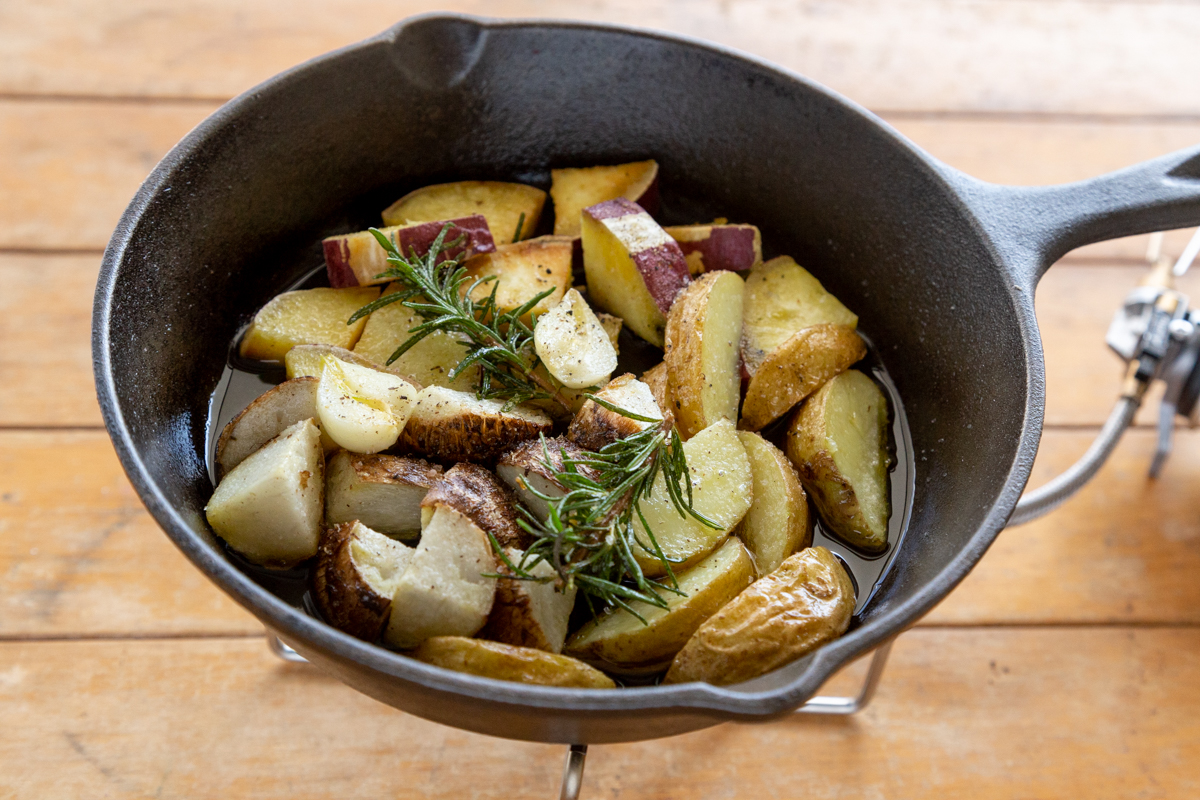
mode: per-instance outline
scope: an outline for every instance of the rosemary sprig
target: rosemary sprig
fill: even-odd
[[[423,257],[413,251],[407,259],[386,235],[374,227],[370,230],[387,254],[388,269],[376,277],[397,280],[405,288],[383,296],[359,309],[347,320],[350,324],[391,303],[400,302],[417,313],[425,321],[409,331],[409,337],[388,358],[389,365],[426,337],[438,331],[464,336],[465,355],[449,374],[450,381],[475,364],[480,368],[479,398],[505,399],[507,408],[535,399],[546,399],[556,402],[569,412],[571,407],[555,382],[534,372],[539,360],[533,345],[533,330],[521,319],[543,299],[552,293],[553,289],[535,295],[517,308],[502,312],[497,305],[495,275],[473,280],[459,258],[446,253],[461,244],[461,237],[448,243],[444,240],[451,226],[447,223]],[[477,288],[490,282],[492,286],[490,294],[474,300]]]
[[[639,506],[642,501],[650,499],[656,487],[665,490],[680,517],[690,516],[706,526],[719,527],[692,507],[692,485],[680,437],[672,421],[643,417],[619,408],[592,394],[590,399],[613,412],[637,421],[654,423],[639,432],[575,459],[560,451],[562,468],[556,467],[543,436],[543,464],[566,493],[559,497],[544,495],[526,484],[527,489],[548,502],[549,514],[544,522],[522,507],[520,525],[536,539],[515,564],[493,543],[514,578],[544,582],[550,579],[530,573],[541,562],[549,563],[564,587],[578,587],[595,615],[598,606],[619,606],[645,622],[631,602],[638,601],[666,609],[666,593],[682,594],[670,563]],[[640,553],[664,564],[668,583],[647,579],[637,560]],[[645,537],[639,535],[638,522]]]

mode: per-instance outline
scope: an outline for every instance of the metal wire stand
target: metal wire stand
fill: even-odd
[[[863,685],[856,696],[815,696],[794,711],[798,714],[837,715],[851,715],[864,710],[873,698],[883,673],[894,640],[889,640],[878,647],[873,653]],[[559,800],[578,800],[581,789],[588,746],[584,744],[574,744],[569,746],[566,756]],[[266,639],[270,651],[281,660],[291,663],[307,663],[306,659],[269,630]]]

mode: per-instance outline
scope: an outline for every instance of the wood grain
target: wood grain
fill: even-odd
[[[437,9],[504,17],[571,17],[659,28],[711,40],[750,52],[817,79],[872,109],[1182,115],[1200,115],[1200,97],[1193,76],[1200,73],[1200,9],[1190,2],[1037,2],[925,0],[826,3],[807,0],[679,0],[655,3],[621,0],[568,3],[561,0],[450,0],[446,2],[351,0],[333,6],[311,0],[242,3],[237,0],[188,0],[165,5],[146,0],[114,4],[58,0],[45,3],[10,3],[0,6],[0,92],[16,93],[227,98],[299,62],[379,32],[405,16]]]
[[[0,192],[0,249],[103,249],[124,209],[147,174],[170,147],[217,107],[215,103],[168,103],[25,101],[0,100],[0,174],[6,175],[6,192]],[[1200,143],[1200,122],[1150,123],[1047,122],[945,119],[931,119],[889,118],[899,130],[941,160],[976,177],[1000,183],[1037,185],[1080,180]],[[1131,237],[1084,247],[1068,258],[1143,260],[1147,237]],[[1177,255],[1186,243],[1187,231],[1170,234],[1164,252]]]
[[[939,797],[1184,798],[1200,792],[1200,693],[1200,631],[1190,629],[1130,630],[923,630],[900,637],[875,703],[857,719],[796,717],[765,724],[725,725],[660,742],[592,747],[587,764],[584,797],[690,798],[695,797]],[[0,643],[0,710],[12,735],[0,738],[0,795],[17,797],[296,798],[465,797],[480,798],[551,797],[557,790],[564,747],[483,738],[423,721],[368,700],[304,665],[282,665],[256,640]]]

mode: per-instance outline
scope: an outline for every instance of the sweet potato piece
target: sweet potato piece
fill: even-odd
[[[527,324],[557,305],[572,284],[571,241],[566,238],[547,236],[511,244],[501,245],[493,252],[473,258],[465,264],[470,281],[493,276],[495,280],[477,286],[472,295],[477,301],[487,297],[495,287],[498,310],[504,312],[517,308],[541,292],[552,290],[552,294],[542,299],[524,318]]]
[[[464,240],[462,244],[444,249],[442,257],[458,256],[464,259],[479,254],[493,251],[496,247],[484,216],[474,215],[457,219],[431,221],[413,225],[381,228],[380,232],[387,236],[406,258],[415,251],[418,256],[426,255],[438,235],[447,225],[451,226],[443,241],[448,244],[461,236]],[[369,230],[325,238],[323,245],[330,285],[336,288],[385,283],[390,279],[378,276],[388,268],[386,252]]]
[[[373,287],[341,288],[319,288],[286,292],[277,295],[258,311],[239,344],[239,352],[242,358],[272,361],[283,361],[288,351],[294,346],[308,344],[326,344],[351,349],[358,340],[366,323],[362,319],[351,325],[345,324],[355,311],[378,297],[379,290]]]
[[[580,236],[580,212],[585,208],[605,201],[622,198],[635,202],[652,213],[657,212],[658,198],[657,182],[658,168],[657,162],[650,160],[617,165],[552,170],[552,184],[550,193],[555,209],[554,235],[573,237]]]
[[[529,238],[536,228],[545,202],[546,192],[521,183],[489,181],[461,181],[427,186],[414,190],[395,202],[382,212],[383,224],[389,226],[400,226],[436,220],[445,220],[477,215],[483,215],[497,244]],[[517,232],[517,224],[523,219],[521,230]]]
[[[718,270],[747,271],[762,262],[761,235],[756,226],[741,224],[699,224],[667,227],[665,231],[678,242],[687,259],[689,270],[693,276]]]
[[[576,659],[536,649],[465,637],[440,636],[427,639],[411,654],[418,660],[447,669],[493,679],[548,686],[589,689],[615,689],[615,683],[600,671]]]

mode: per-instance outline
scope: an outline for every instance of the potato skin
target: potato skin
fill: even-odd
[[[439,505],[449,506],[466,516],[481,529],[491,534],[502,547],[527,547],[532,538],[518,524],[517,500],[513,491],[488,469],[471,463],[459,463],[449,470],[431,487],[422,501],[423,517],[432,513],[432,509]]]
[[[413,657],[423,662],[448,669],[494,679],[548,686],[593,689],[615,689],[615,683],[600,671],[574,658],[541,650],[458,636],[441,636],[428,638],[412,653]]]
[[[752,679],[792,662],[842,635],[849,627],[855,604],[854,588],[847,573],[831,552],[821,546],[804,550],[787,558],[776,571],[754,583],[701,625],[677,655],[664,679],[667,684],[701,681],[716,685],[728,685]]]
[[[739,428],[755,431],[760,430],[783,415],[829,380],[865,357],[867,350],[861,336],[850,326],[824,323],[808,327],[798,332],[766,356],[750,380],[743,405]]]
[[[520,406],[508,412],[500,412],[501,401],[478,401],[474,395],[438,387],[428,387],[422,391],[399,440],[400,446],[435,459],[448,462],[468,461],[490,463],[520,441],[537,438],[541,434],[549,434],[553,428],[551,419],[535,409]]]
[[[365,641],[374,642],[378,640],[392,603],[392,597],[381,597],[360,577],[351,559],[351,539],[357,520],[326,527],[322,534],[315,566],[311,575],[313,599],[325,620],[338,629]]]

